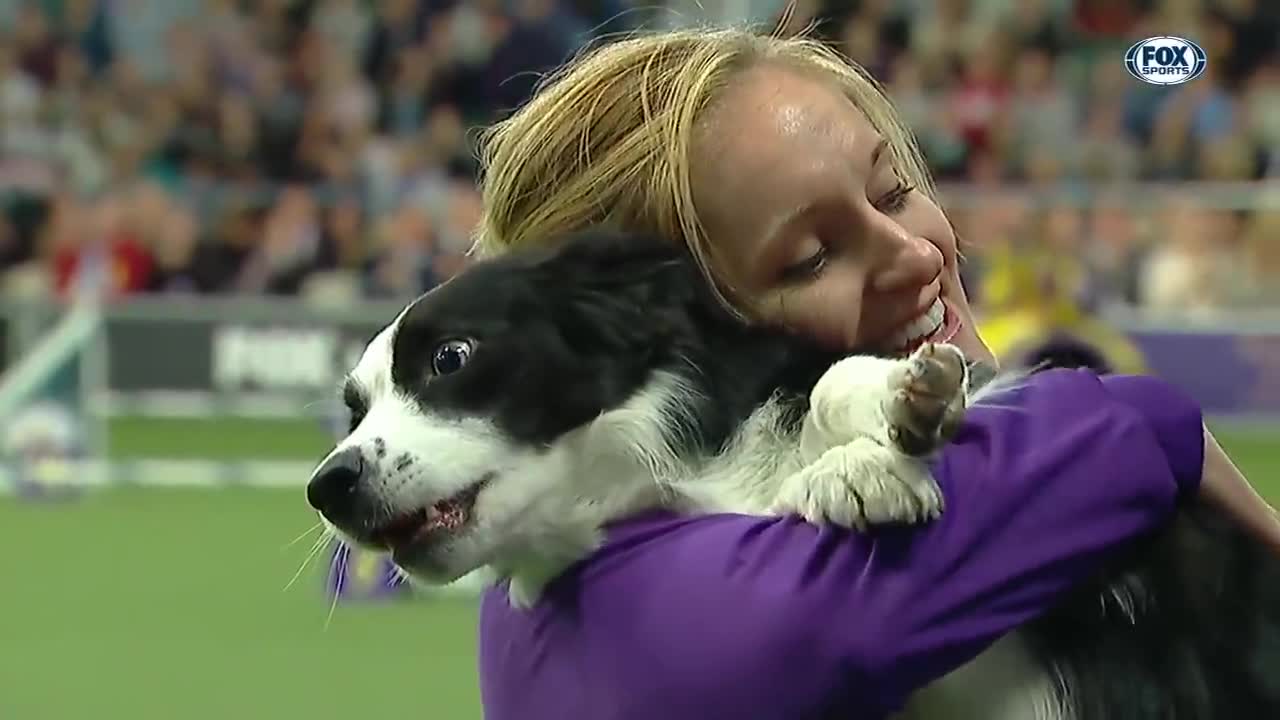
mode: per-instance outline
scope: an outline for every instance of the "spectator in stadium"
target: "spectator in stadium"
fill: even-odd
[[[1229,250],[1233,244],[1236,220],[1229,213],[1192,207],[1169,209],[1163,229],[1164,240],[1155,247],[1145,267],[1141,280],[1145,304],[1152,309],[1165,312],[1173,311],[1183,314],[1205,314],[1220,310],[1224,305],[1229,286],[1235,282],[1235,273],[1229,265]]]
[[[1239,272],[1232,277],[1232,282],[1229,286],[1232,301],[1242,307],[1265,305],[1280,306],[1280,215],[1280,211],[1274,209],[1257,213],[1250,221],[1242,234],[1241,254],[1236,265]]]
[[[6,255],[0,271],[31,260],[39,225],[55,195],[85,199],[131,187],[141,177],[157,178],[200,219],[200,256],[214,231],[208,223],[248,184],[270,199],[287,184],[306,181],[317,195],[361,193],[365,228],[406,204],[434,203],[445,183],[475,177],[470,148],[458,129],[486,124],[526,98],[538,76],[586,39],[646,21],[650,3],[525,0],[518,2],[431,0],[272,2],[177,0],[136,5],[89,0],[16,1],[0,7],[0,185],[21,182],[22,194],[0,198],[23,253]],[[827,42],[871,68],[903,108],[937,177],[991,185],[1012,181],[1251,179],[1275,174],[1280,142],[1276,95],[1278,5],[1254,0],[1195,0],[1173,3],[948,0],[930,3],[877,0],[750,3],[761,12],[786,11],[795,30],[810,25]],[[1162,34],[1172,27],[1202,42],[1211,56],[1209,73],[1182,88],[1152,88],[1132,80],[1119,58],[1133,33]],[[1069,156],[1036,139],[1080,136]],[[197,284],[209,292],[250,292],[257,284]],[[161,293],[172,285],[156,281],[145,286]],[[680,14],[669,6],[658,18]]]
[[[1108,380],[1064,371],[1037,376],[1000,404],[1017,412],[973,412],[966,432],[946,449],[934,472],[948,495],[947,516],[927,527],[875,537],[824,532],[792,520],[737,516],[679,518],[665,514],[630,519],[613,528],[606,546],[553,581],[545,601],[530,612],[512,610],[499,587],[488,592],[481,608],[481,690],[489,719],[657,715],[711,717],[882,716],[898,711],[910,693],[969,660],[992,641],[1046,610],[1121,548],[1167,520],[1178,496],[1196,495],[1219,505],[1280,553],[1280,524],[1203,427],[1199,410],[1154,379],[1120,376]],[[957,240],[934,195],[926,167],[890,102],[864,73],[819,44],[732,31],[688,31],[639,37],[607,47],[573,64],[513,117],[491,129],[483,145],[485,207],[476,248],[486,255],[529,246],[592,224],[607,223],[684,242],[732,307],[753,321],[785,325],[838,348],[876,347],[940,293],[964,325],[953,340],[974,360],[991,362],[960,284]],[[1137,416],[1155,433],[1126,434]]]

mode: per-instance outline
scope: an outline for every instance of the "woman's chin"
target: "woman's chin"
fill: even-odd
[[[943,299],[947,310],[947,329],[945,342],[958,348],[970,362],[979,362],[987,364],[994,368],[998,368],[998,362],[993,354],[978,335],[972,313],[957,308],[956,304],[948,299]]]

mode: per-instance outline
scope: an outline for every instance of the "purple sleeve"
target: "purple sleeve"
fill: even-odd
[[[743,520],[729,550],[728,574],[736,591],[787,626],[786,632],[830,663],[846,669],[853,693],[888,713],[898,710],[910,693],[973,658],[997,638],[1047,610],[1071,586],[1096,572],[1107,553],[1163,524],[1180,496],[1197,490],[1203,451],[1202,418],[1197,406],[1164,382],[1149,377],[1098,377],[1086,371],[1059,370],[1040,373],[972,410],[961,432],[933,468],[948,503],[941,519],[925,527],[883,530],[866,537],[812,526],[795,519]]]

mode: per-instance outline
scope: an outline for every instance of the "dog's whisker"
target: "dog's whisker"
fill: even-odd
[[[286,592],[292,588],[310,565],[313,560],[323,547],[324,538],[318,538],[313,544],[292,576],[282,589],[282,592]]]
[[[326,618],[324,626],[325,632],[329,629],[338,603],[339,589],[340,585],[336,583],[333,591],[330,606]],[[330,563],[329,571],[331,575],[335,574],[338,570],[340,553],[334,553]]]
[[[324,533],[315,540],[297,570],[281,591],[286,593],[294,585],[304,572],[310,565],[313,560],[322,550],[327,545],[330,538],[328,533]]]
[[[302,406],[304,411],[309,411],[319,407],[331,407],[335,401],[341,401],[341,393],[340,389],[335,389],[334,393],[327,393],[325,397],[316,399],[308,402]]]
[[[318,530],[322,530],[324,526],[322,522],[317,521],[317,522],[308,528],[292,540],[283,546],[282,550],[288,550],[314,533]]]

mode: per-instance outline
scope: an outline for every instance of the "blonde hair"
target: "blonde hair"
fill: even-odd
[[[905,181],[932,197],[935,189],[915,140],[881,87],[866,70],[814,39],[761,34],[742,29],[699,29],[640,35],[595,48],[551,75],[524,108],[484,131],[479,139],[484,211],[476,233],[474,251],[480,257],[534,245],[592,225],[605,225],[684,242],[727,303],[725,279],[716,273],[712,250],[694,206],[691,173],[691,150],[706,112],[740,72],[764,64],[784,65],[830,81],[860,109],[889,145],[897,171]]]

